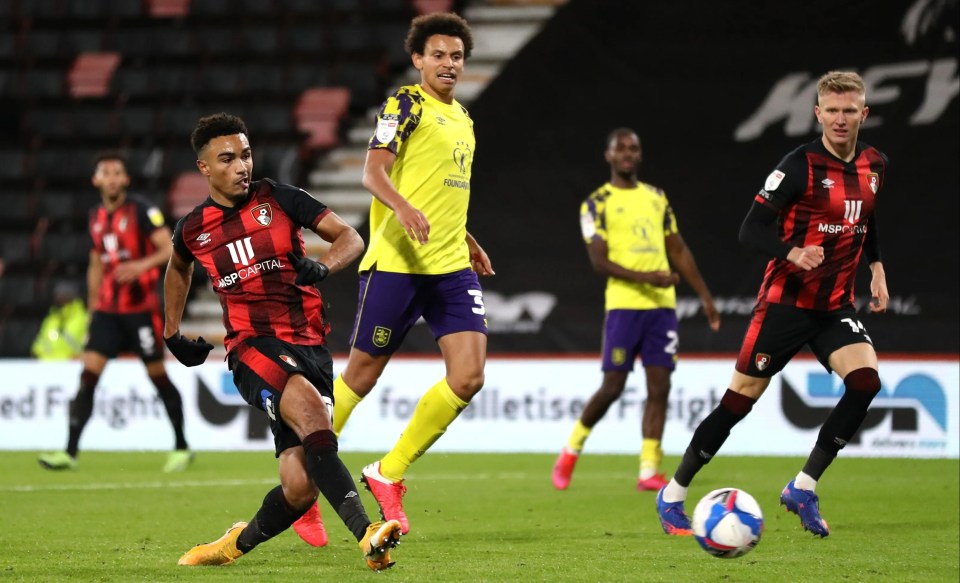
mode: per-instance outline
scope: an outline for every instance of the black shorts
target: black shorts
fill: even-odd
[[[294,431],[282,421],[279,412],[279,403],[288,378],[294,374],[301,374],[316,387],[332,415],[333,407],[333,376],[332,357],[324,346],[305,346],[291,344],[272,337],[257,337],[240,342],[228,355],[228,366],[233,373],[234,383],[247,403],[266,412],[271,421],[271,430],[274,436],[276,457],[286,449],[300,445],[301,441]]]
[[[94,311],[91,318],[85,350],[99,353],[109,358],[114,358],[122,352],[134,352],[146,363],[162,360],[164,356],[161,317],[159,313],[149,311],[125,314]]]
[[[752,377],[770,378],[782,369],[805,344],[809,346],[820,363],[831,373],[828,361],[830,355],[841,347],[864,342],[872,344],[870,337],[852,307],[831,311],[816,311],[760,301],[755,308],[736,363],[736,371]]]

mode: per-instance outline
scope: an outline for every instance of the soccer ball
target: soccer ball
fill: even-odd
[[[742,556],[750,551],[759,543],[764,525],[762,511],[754,498],[744,491],[734,488],[722,488],[710,492],[700,500],[694,510],[692,523],[694,535],[697,541],[706,552],[718,558],[734,558]]]

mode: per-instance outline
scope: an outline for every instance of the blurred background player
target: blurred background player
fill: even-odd
[[[771,380],[806,344],[829,373],[834,371],[844,380],[844,393],[822,426],[815,445],[800,473],[784,487],[779,500],[789,511],[799,515],[803,528],[822,538],[829,535],[829,527],[820,514],[816,483],[860,426],[881,386],[876,352],[853,304],[856,272],[862,252],[872,273],[870,311],[885,312],[889,297],[880,251],[875,209],[878,193],[884,182],[887,160],[882,152],[857,140],[859,129],[868,114],[863,81],[857,73],[833,71],[818,79],[815,115],[822,128],[822,137],[796,149],[781,160],[757,195],[740,229],[740,242],[771,256],[729,387],[718,406],[698,426],[671,482],[658,494],[657,508],[662,527],[669,534],[690,535],[690,524],[684,508],[688,487],[697,473],[718,452],[734,426],[748,414]]]
[[[66,451],[43,454],[39,458],[40,465],[48,469],[72,469],[78,467],[79,439],[93,411],[95,389],[108,360],[123,352],[136,352],[145,364],[148,376],[159,394],[174,430],[175,445],[164,466],[164,472],[181,471],[187,468],[193,458],[184,435],[184,418],[181,395],[166,374],[161,332],[162,322],[160,301],[157,289],[161,266],[169,260],[171,253],[170,231],[160,210],[143,199],[128,195],[129,178],[124,160],[118,153],[108,152],[98,157],[91,183],[100,191],[101,203],[90,211],[89,232],[92,242],[87,273],[88,305],[92,307],[88,340],[83,355],[83,366],[77,394],[69,406],[69,433]]]
[[[370,568],[378,571],[391,566],[389,550],[399,541],[400,525],[397,521],[370,523],[352,479],[337,454],[337,439],[332,430],[332,359],[325,346],[328,327],[317,283],[353,262],[363,251],[363,241],[354,229],[303,190],[266,179],[252,183],[253,159],[246,124],[237,116],[221,113],[201,118],[191,136],[199,171],[207,180],[210,197],[178,222],[173,237],[174,249],[164,282],[166,309],[164,338],[173,355],[188,367],[202,364],[213,346],[202,339],[184,339],[179,328],[196,260],[205,268],[223,309],[228,364],[239,392],[250,405],[265,412],[271,420],[281,484],[268,492],[252,521],[235,523],[219,540],[194,547],[180,558],[179,565],[220,565],[229,563],[287,529],[314,504],[320,491],[356,538]],[[306,258],[301,231],[306,226],[331,245],[318,262]]]
[[[618,128],[609,134],[604,155],[611,169],[610,181],[591,194],[581,206],[581,228],[594,272],[607,277],[605,308],[602,369],[604,373],[601,387],[591,396],[554,465],[552,480],[555,487],[562,490],[569,486],[575,465],[592,429],[623,392],[629,374],[638,355],[645,369],[647,395],[642,420],[642,444],[637,489],[657,491],[666,484],[665,477],[658,472],[662,456],[661,441],[664,429],[671,374],[676,365],[678,344],[675,286],[680,277],[669,270],[672,264],[699,296],[711,330],[718,331],[720,317],[692,254],[680,234],[674,214],[663,191],[637,180],[637,170],[643,158],[639,136],[628,128]]]
[[[383,370],[421,315],[434,335],[444,359],[447,375],[424,393],[400,438],[382,459],[363,468],[362,480],[374,495],[385,518],[399,520],[406,534],[410,527],[402,506],[403,478],[409,466],[433,445],[483,385],[487,343],[485,313],[478,276],[494,274],[489,258],[466,229],[472,161],[475,143],[473,123],[464,107],[453,96],[473,46],[472,32],[464,19],[453,13],[434,13],[414,18],[404,45],[421,77],[420,84],[401,87],[383,104],[378,114],[376,130],[368,145],[362,183],[374,196],[370,211],[370,245],[360,265],[359,302],[347,365],[334,384],[334,428],[338,436],[355,406],[373,389]]]
[[[84,342],[87,334],[88,314],[84,302],[79,298],[77,286],[68,282],[60,282],[54,287],[53,304],[43,321],[30,351],[38,360],[49,361],[68,360],[82,355]]]

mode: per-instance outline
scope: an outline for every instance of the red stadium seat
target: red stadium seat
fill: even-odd
[[[294,109],[294,117],[297,129],[308,136],[303,146],[310,150],[325,150],[337,146],[339,142],[338,135],[340,119],[347,114],[350,101],[350,90],[343,87],[310,88],[302,93]]]
[[[75,60],[67,76],[69,87],[69,92],[72,97],[101,97],[107,95],[114,72],[120,62],[120,54],[113,52],[102,52],[100,53],[82,53]]]
[[[150,16],[154,18],[173,18],[184,17],[188,14],[190,5],[190,0],[147,0],[147,11]]]
[[[171,218],[177,220],[192,211],[194,207],[205,201],[209,193],[208,180],[198,172],[185,172],[176,177],[167,194],[167,202]]]
[[[452,0],[413,0],[412,3],[418,14],[427,14],[435,12],[447,12],[451,11],[452,5]]]

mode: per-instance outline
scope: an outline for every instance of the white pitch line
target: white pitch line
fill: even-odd
[[[191,488],[237,486],[275,484],[279,482],[278,478],[271,479],[249,480],[186,481],[170,482],[151,482],[79,484],[27,485],[0,487],[0,492],[33,492],[56,491],[90,491],[124,489]]]
[[[90,491],[136,489],[162,489],[227,487],[278,484],[279,478],[254,479],[213,480],[209,481],[192,480],[169,482],[150,481],[146,482],[31,485],[0,486],[0,492],[11,492],[24,493],[58,491]],[[548,480],[549,473],[511,472],[499,472],[497,473],[472,473],[426,474],[420,476],[424,481],[511,481]],[[578,477],[578,481],[619,480],[624,478],[624,473],[584,473]],[[418,476],[410,474],[406,478],[416,480]]]

